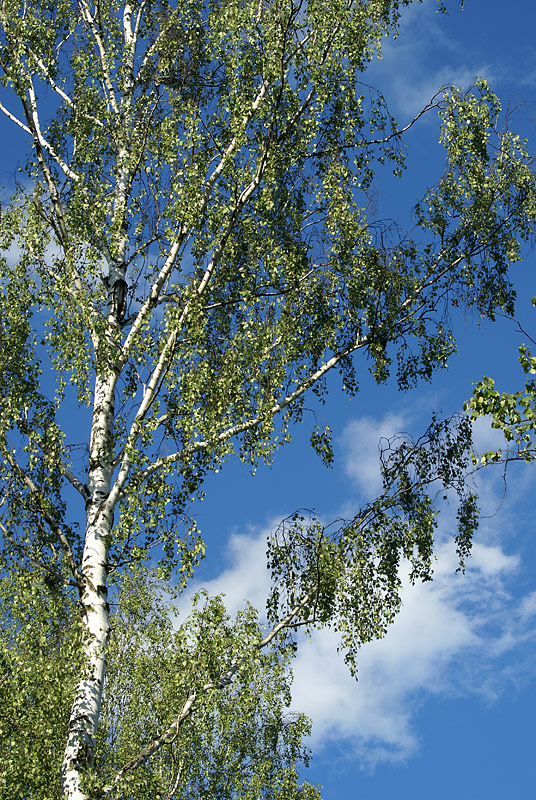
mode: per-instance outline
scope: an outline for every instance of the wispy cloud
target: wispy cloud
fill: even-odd
[[[442,87],[449,85],[466,88],[471,86],[476,76],[481,76],[492,82],[497,79],[497,71],[487,57],[479,54],[477,48],[469,48],[448,34],[444,18],[435,13],[436,3],[427,1],[422,4],[412,5],[404,11],[401,21],[401,35],[396,39],[389,39],[384,42],[381,61],[372,65],[368,75],[375,87],[382,91],[396,116],[413,117],[429,102]]]
[[[367,500],[375,496],[382,486],[379,455],[382,441],[404,431],[407,427],[410,421],[409,415],[403,412],[389,413],[381,419],[365,416],[351,421],[346,425],[340,438],[344,457],[344,467],[346,474]]]

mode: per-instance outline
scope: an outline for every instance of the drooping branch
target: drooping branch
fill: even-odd
[[[67,537],[62,528],[54,518],[50,512],[45,508],[44,500],[40,492],[32,480],[25,471],[19,464],[8,448],[2,448],[2,455],[16,474],[23,482],[29,490],[32,498],[34,509],[48,525],[58,540],[62,549],[67,563],[72,573],[81,596],[84,590],[84,580],[76,560],[74,553]]]
[[[399,335],[403,335],[406,326],[427,307],[425,292],[438,284],[461,263],[468,258],[474,257],[485,251],[488,241],[481,242],[477,240],[469,251],[458,253],[457,248],[463,236],[463,229],[460,229],[450,242],[440,250],[429,267],[422,281],[400,302],[397,325]],[[358,338],[354,343],[335,354],[317,369],[292,392],[284,397],[269,410],[273,417],[292,404],[345,358],[358,350],[370,346],[373,336],[365,335]],[[142,482],[163,468],[177,462],[183,458],[208,448],[210,442],[204,440],[192,443],[181,450],[154,461],[152,465],[136,477]],[[221,432],[216,438],[217,443],[221,443],[258,427],[263,420],[259,415],[238,423]],[[117,481],[113,491],[118,493],[114,498],[114,502],[122,493],[128,474],[128,470],[121,475],[121,481]],[[205,287],[210,275],[212,260],[199,285]],[[157,421],[158,425],[165,424],[168,414],[163,414]],[[508,214],[503,222],[507,221],[512,214]],[[136,437],[140,434],[141,429],[136,431]],[[159,361],[159,370],[164,369]]]

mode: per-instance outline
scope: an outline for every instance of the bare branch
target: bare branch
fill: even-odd
[[[32,133],[29,127],[26,125],[14,115],[0,102],[0,111],[23,130],[28,134],[31,135]]]
[[[440,106],[441,101],[436,101],[436,98],[444,93],[448,87],[446,85],[434,95],[430,102],[426,104],[416,116],[407,124],[402,128],[400,128],[383,138],[377,139],[367,140],[365,144],[367,145],[378,144],[383,144],[388,142],[394,138],[398,138],[410,129],[427,112]]]
[[[65,464],[61,463],[60,462],[59,466],[61,474],[66,478],[69,482],[80,494],[86,502],[90,499],[90,493],[88,488],[86,484],[82,483],[77,477]]]
[[[104,84],[110,104],[115,113],[118,114],[119,110],[108,67],[108,59],[102,38],[96,25],[93,17],[85,0],[79,0],[78,4],[83,18],[91,31],[99,52]]]

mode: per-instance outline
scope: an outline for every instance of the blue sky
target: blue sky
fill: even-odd
[[[335,652],[337,639],[324,632],[303,643],[295,665],[294,708],[312,715],[314,760],[303,777],[323,785],[326,800],[356,797],[371,800],[391,798],[475,800],[533,796],[536,773],[532,749],[533,714],[536,707],[536,550],[533,508],[535,469],[518,465],[511,472],[505,498],[500,472],[489,471],[478,479],[484,518],[465,577],[457,573],[450,537],[454,526],[447,510],[441,517],[435,582],[405,589],[403,610],[385,639],[362,648],[358,683],[351,679]],[[296,431],[293,445],[279,452],[273,467],[260,469],[253,478],[239,465],[229,465],[207,485],[207,500],[199,512],[199,522],[213,545],[198,581],[212,592],[225,591],[230,609],[238,608],[246,597],[261,606],[268,586],[263,564],[266,534],[279,520],[300,506],[312,508],[328,519],[347,513],[371,496],[377,481],[378,438],[405,429],[417,435],[425,429],[432,409],[452,414],[470,395],[473,381],[490,374],[504,389],[515,389],[523,382],[516,355],[523,338],[511,322],[484,323],[460,313],[457,327],[459,354],[432,382],[402,396],[392,383],[377,388],[368,376],[366,362],[360,364],[361,392],[352,402],[342,395],[336,377],[322,414],[335,433],[335,467],[328,471],[309,449],[306,426]],[[476,75],[485,77],[511,113],[510,126],[536,144],[536,87],[535,6],[519,0],[506,4],[493,0],[468,0],[463,13],[453,1],[450,16],[436,15],[434,2],[428,0],[405,11],[399,39],[385,44],[383,59],[371,67],[364,79],[385,94],[390,110],[405,123],[446,83],[468,86]],[[379,217],[411,222],[411,206],[441,174],[443,154],[438,142],[438,119],[430,114],[408,135],[408,168],[399,183],[381,174],[374,190]],[[534,279],[535,254],[527,251],[525,260],[513,270],[519,295],[518,314],[527,330],[535,330],[530,298],[536,293]],[[483,422],[476,431],[478,445],[484,449],[498,439]]]
[[[536,702],[536,529],[533,512],[535,468],[519,466],[511,471],[506,497],[499,472],[487,471],[479,479],[484,518],[465,577],[457,573],[450,536],[454,525],[448,511],[441,517],[435,582],[405,589],[403,611],[385,639],[362,649],[358,683],[351,678],[336,653],[336,640],[324,631],[302,644],[296,663],[293,709],[312,715],[314,761],[303,777],[323,785],[326,800],[358,797],[364,800],[391,798],[481,800],[534,795],[533,719]],[[310,449],[307,423],[295,431],[293,444],[277,453],[273,468],[261,467],[253,478],[240,463],[231,463],[206,483],[207,500],[195,512],[210,545],[193,590],[201,585],[215,593],[224,590],[231,611],[248,599],[262,608],[266,594],[265,539],[277,522],[300,506],[314,509],[327,520],[346,514],[371,498],[377,485],[378,439],[404,429],[418,436],[426,428],[432,411],[448,414],[461,409],[475,380],[491,374],[504,389],[515,389],[523,380],[517,361],[517,346],[524,341],[511,322],[484,323],[462,313],[457,323],[459,354],[431,383],[401,395],[392,382],[377,388],[368,374],[366,360],[359,364],[361,391],[353,401],[342,395],[338,378],[331,378],[329,398],[321,413],[334,432],[335,466],[328,471]],[[536,101],[536,7],[526,0],[468,0],[462,13],[456,0],[450,1],[451,16],[436,15],[434,0],[406,9],[398,41],[385,43],[383,59],[371,67],[364,79],[384,93],[392,112],[404,124],[446,83],[469,85],[477,74],[487,78],[506,108],[515,109],[519,101]],[[438,143],[438,119],[430,114],[408,134],[408,168],[399,183],[380,173],[373,198],[380,218],[394,218],[403,225],[411,223],[411,206],[441,174],[443,153]],[[519,292],[518,314],[528,331],[536,331],[530,299],[536,292],[533,274],[536,256],[529,251],[514,273]],[[16,127],[0,119],[3,148],[0,182],[9,184],[20,139]],[[536,154],[536,105],[527,104],[512,113],[510,125],[528,138]],[[483,423],[477,429],[477,442],[483,450],[497,438]]]

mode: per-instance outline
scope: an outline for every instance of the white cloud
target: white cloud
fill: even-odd
[[[476,543],[466,576],[456,572],[457,561],[454,547],[451,541],[438,547],[434,582],[403,587],[403,609],[384,639],[363,646],[359,661],[359,681],[355,684],[346,672],[341,659],[333,656],[337,637],[326,631],[303,645],[297,656],[294,700],[296,709],[304,710],[314,720],[312,744],[317,749],[331,742],[343,740],[365,766],[382,761],[400,761],[413,754],[420,746],[415,715],[427,695],[455,696],[472,693],[491,701],[513,681],[510,656],[505,664],[501,657],[535,638],[535,629],[527,623],[536,611],[535,592],[517,602],[507,591],[507,580],[519,567],[519,557],[505,554],[499,547]]]
[[[524,621],[536,616],[536,591],[532,592],[523,599],[520,605],[519,611],[520,613],[520,618]]]
[[[390,413],[380,420],[366,416],[350,422],[345,427],[341,440],[345,453],[345,472],[368,500],[375,495],[382,486],[379,455],[380,451],[380,439],[387,439],[404,430],[408,423],[408,418],[403,414]]]
[[[304,711],[314,720],[312,742],[316,749],[335,740],[345,740],[365,764],[372,764],[384,760],[396,761],[410,756],[418,748],[418,737],[412,719],[418,706],[417,699],[428,693],[449,693],[463,689],[456,682],[451,668],[458,659],[472,658],[486,649],[486,640],[480,634],[479,602],[482,598],[479,588],[483,576],[479,564],[466,577],[456,572],[456,558],[452,544],[445,544],[439,550],[434,582],[404,587],[402,611],[384,639],[363,646],[359,659],[359,679],[356,683],[348,673],[341,656],[334,656],[337,640],[336,634],[323,631],[301,646],[295,664],[295,687],[293,693],[295,709]],[[506,557],[500,558],[498,553],[491,554],[481,545],[480,559],[489,569],[508,569],[513,565]],[[476,594],[471,600],[472,610],[463,609],[471,593],[471,588]]]
[[[437,94],[440,89],[449,86],[457,88],[466,89],[473,85],[476,77],[484,77],[489,81],[493,81],[493,75],[490,66],[486,64],[478,64],[473,67],[445,66],[435,71],[423,70],[419,76],[411,75],[398,75],[393,82],[393,91],[396,102],[398,113],[403,112],[411,117],[416,116]]]
[[[358,682],[351,677],[342,656],[337,653],[338,636],[330,630],[315,632],[310,639],[302,638],[294,664],[293,710],[306,713],[313,721],[311,744],[317,751],[334,742],[342,744],[356,756],[362,765],[373,765],[381,761],[397,761],[405,759],[417,751],[419,744],[415,714],[428,694],[445,696],[473,693],[492,700],[511,679],[502,674],[498,659],[534,635],[531,625],[536,614],[536,591],[516,602],[507,591],[507,580],[519,567],[519,556],[506,554],[500,547],[477,542],[465,576],[456,572],[457,559],[452,540],[438,546],[434,582],[404,586],[402,611],[384,639],[369,643],[360,650]],[[271,527],[245,534],[233,534],[227,552],[228,559],[220,576],[202,585],[212,594],[223,592],[229,611],[234,612],[244,606],[246,598],[262,611],[269,588],[268,575],[265,566],[266,537]]]
[[[472,549],[471,560],[469,566],[469,570],[475,570],[486,577],[490,577],[513,571],[519,567],[520,563],[520,559],[518,555],[507,555],[496,546],[489,546],[475,542]]]
[[[382,91],[396,116],[412,117],[418,114],[442,87],[449,85],[467,88],[473,84],[475,77],[481,76],[492,82],[496,80],[496,70],[478,52],[466,49],[460,43],[447,34],[443,18],[435,14],[435,2],[424,2],[425,7],[412,5],[403,13],[400,26],[401,34],[399,38],[385,40],[382,47],[382,60],[371,66],[369,77],[373,85]]]
[[[270,587],[270,576],[266,566],[266,554],[267,538],[274,526],[269,526],[253,533],[245,534],[234,533],[230,536],[226,549],[227,565],[216,578],[208,581],[190,583],[181,603],[187,607],[193,594],[203,588],[212,596],[224,593],[226,607],[231,615],[242,609],[248,601],[262,613],[265,607]]]
[[[481,453],[486,451],[504,448],[506,443],[502,431],[491,426],[491,417],[483,416],[473,422],[473,438],[475,450]]]

